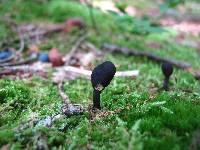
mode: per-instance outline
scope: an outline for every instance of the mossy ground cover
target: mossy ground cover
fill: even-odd
[[[40,126],[35,126],[32,122],[35,118],[42,119],[60,112],[62,101],[59,95],[57,88],[50,79],[46,80],[36,76],[30,79],[18,79],[14,80],[7,78],[0,80],[0,147],[9,144],[11,149],[36,149],[39,142],[52,149],[139,149],[172,149],[176,150],[188,149],[193,138],[194,133],[200,128],[200,84],[192,75],[181,70],[175,69],[170,84],[170,91],[166,92],[162,91],[156,92],[153,90],[162,86],[163,76],[159,64],[155,63],[144,58],[132,57],[117,54],[113,55],[108,53],[103,60],[109,60],[117,65],[117,70],[140,69],[140,74],[136,79],[126,78],[114,78],[110,85],[102,94],[102,106],[105,111],[125,108],[120,114],[115,114],[99,120],[91,124],[89,121],[89,113],[84,114],[61,119],[55,122],[51,128]],[[117,44],[123,46],[143,50],[148,50],[160,56],[187,61],[192,64],[194,68],[199,69],[200,63],[199,55],[194,49],[182,46],[172,41],[175,37],[176,33],[170,29],[166,32],[157,34],[153,33],[146,35],[137,35],[129,33],[118,26],[115,18],[111,15],[95,10],[94,13],[98,27],[101,32],[99,36],[93,30],[89,13],[87,7],[72,1],[68,1],[60,0],[41,3],[40,1],[28,0],[29,1],[16,0],[12,1],[3,1],[0,5],[1,10],[0,15],[10,14],[11,18],[18,23],[32,23],[41,21],[50,22],[60,22],[64,21],[68,18],[76,16],[82,17],[88,26],[87,29],[90,35],[87,39],[98,47],[104,42]],[[84,78],[79,78],[75,80],[66,82],[64,85],[65,90],[72,102],[79,103],[87,107],[92,101],[92,87],[90,81]],[[64,54],[72,47],[75,32],[67,35],[59,34],[49,38],[49,41],[40,45],[40,48],[47,49],[53,47],[58,47]],[[1,21],[0,26],[0,39],[8,36],[11,31],[5,23]],[[158,42],[162,47],[155,49],[147,46],[152,42]],[[94,65],[100,63],[95,60]],[[126,110],[127,105],[132,107]]]

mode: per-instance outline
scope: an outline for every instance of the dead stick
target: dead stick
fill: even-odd
[[[25,73],[29,73],[38,75],[42,77],[46,78],[45,73],[46,73],[44,69],[30,66],[28,65],[24,65],[20,66],[9,66],[3,67],[3,69],[4,70],[0,71],[0,79],[2,76],[15,75],[18,73],[23,73],[21,74]],[[44,74],[39,74],[42,73]]]
[[[177,67],[178,68],[185,70],[193,74],[194,77],[198,80],[200,80],[200,74],[199,72],[195,72],[192,67],[192,65],[186,62],[178,61],[157,56],[156,55],[149,52],[144,52],[133,49],[129,49],[125,47],[121,47],[116,45],[108,44],[103,44],[102,47],[102,49],[109,51],[113,53],[120,53],[130,56],[135,56],[146,57],[151,60],[161,63],[166,62],[164,63],[169,63]]]
[[[65,104],[71,104],[71,103],[68,96],[64,93],[64,87],[63,82],[62,82],[58,84],[58,88],[59,94]]]
[[[89,77],[91,76],[92,71],[79,68],[70,66],[64,66],[66,67],[58,68],[59,69],[63,69],[67,72],[71,72],[83,75]],[[117,71],[115,75],[115,77],[137,77],[139,74],[139,70],[132,70],[130,71]]]
[[[18,62],[12,63],[6,63],[0,64],[0,67],[12,66],[16,66],[21,65],[32,63],[37,60],[37,56],[32,56],[34,57],[30,57],[24,60]]]

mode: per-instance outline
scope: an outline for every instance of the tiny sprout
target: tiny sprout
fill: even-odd
[[[92,70],[91,78],[91,82],[94,90],[93,91],[93,109],[101,109],[100,102],[100,95],[104,88],[108,86],[113,78],[116,72],[116,68],[114,64],[112,62],[108,61],[105,62],[95,67],[93,71]]]
[[[173,72],[173,66],[169,63],[163,63],[161,67],[162,69],[162,71],[165,77],[163,85],[163,89],[167,91],[168,89],[169,79]]]

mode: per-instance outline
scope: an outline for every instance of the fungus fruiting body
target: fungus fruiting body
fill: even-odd
[[[100,102],[100,95],[104,88],[108,86],[113,78],[116,72],[116,68],[114,64],[112,62],[108,61],[105,62],[95,67],[93,71],[92,70],[91,78],[91,82],[94,90],[93,91],[93,109],[101,109]]]
[[[165,77],[163,85],[163,89],[166,90],[168,90],[169,79],[173,72],[173,66],[171,64],[167,63],[163,63],[161,67],[162,69],[162,71]]]

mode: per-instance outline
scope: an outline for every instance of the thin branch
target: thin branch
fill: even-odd
[[[58,84],[58,88],[59,94],[65,104],[71,104],[71,103],[68,96],[66,95],[64,91],[64,87],[63,82],[62,82]]]
[[[65,93],[64,91],[63,82],[62,82],[58,84],[58,90],[60,95],[63,100],[64,103],[61,109],[62,109],[62,113],[66,115],[67,116],[82,114],[84,112],[85,112],[86,109],[82,106],[79,104],[72,104],[69,98]]]
[[[115,76],[118,77],[137,77],[139,74],[139,70],[134,70],[130,71],[120,71],[116,72]]]
[[[16,66],[21,65],[32,63],[37,60],[37,56],[34,56],[30,57],[24,60],[17,62],[10,63],[6,63],[0,64],[0,67],[12,66]]]
[[[24,65],[20,66],[9,66],[3,67],[3,69],[4,70],[0,71],[0,79],[2,76],[15,75],[19,73],[25,74],[26,73],[40,75],[38,76],[46,78],[46,73],[44,69],[44,66],[40,65],[35,66],[34,64],[33,66],[27,65]]]

